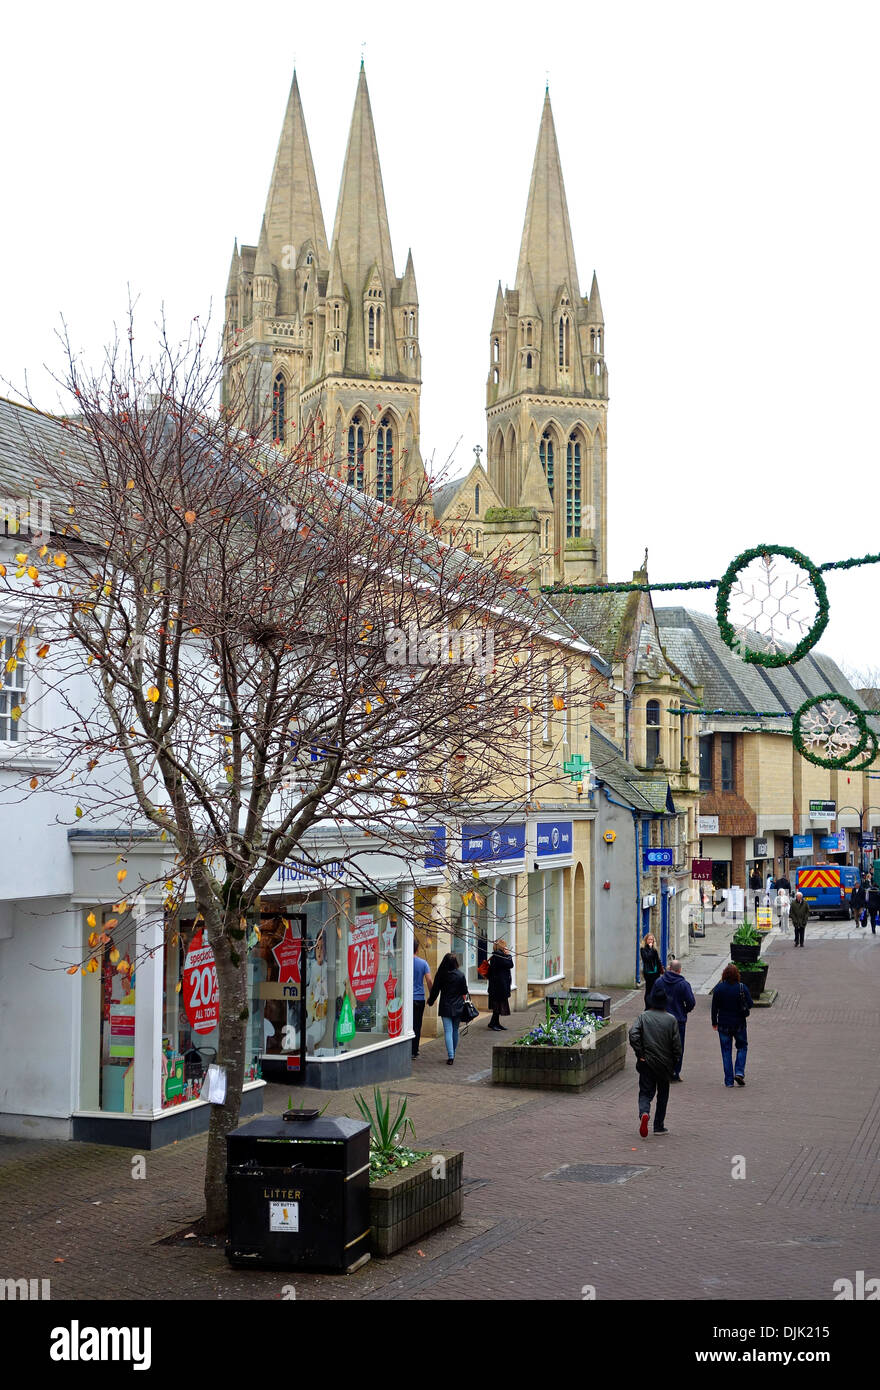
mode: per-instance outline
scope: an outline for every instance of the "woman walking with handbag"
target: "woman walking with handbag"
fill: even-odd
[[[511,993],[511,980],[514,961],[504,938],[498,938],[495,943],[492,955],[488,963],[488,1006],[492,1013],[488,1027],[491,1031],[506,1031],[505,1026],[500,1023],[499,1018],[510,1014],[509,998]]]
[[[453,953],[447,953],[438,966],[428,1000],[428,1007],[432,1006],[439,996],[439,1013],[442,1020],[447,1051],[447,1065],[452,1065],[458,1044],[460,1025],[465,1012],[465,1003],[468,993],[467,981],[459,966],[458,958]]]
[[[721,1049],[724,1074],[724,1083],[727,1088],[734,1088],[734,1083],[745,1086],[744,1074],[748,1045],[746,1020],[753,1004],[749,991],[741,982],[737,966],[731,962],[725,967],[720,981],[712,991],[711,1018],[713,1029],[718,1032]],[[734,1066],[732,1055],[734,1041],[736,1045],[736,1058]]]

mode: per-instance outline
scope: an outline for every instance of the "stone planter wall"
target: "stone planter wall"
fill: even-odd
[[[438,1149],[435,1153],[406,1169],[370,1183],[371,1252],[374,1256],[387,1257],[433,1230],[461,1216],[463,1198],[462,1186],[463,1151]],[[445,1178],[432,1177],[437,1157],[441,1156],[446,1160]]]
[[[626,1061],[628,1026],[623,1022],[609,1024],[597,1033],[595,1048],[585,1049],[578,1047],[526,1047],[504,1044],[493,1047],[492,1081],[497,1084],[580,1091],[623,1069]]]

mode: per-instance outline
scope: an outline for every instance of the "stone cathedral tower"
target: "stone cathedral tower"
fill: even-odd
[[[330,463],[334,460],[349,483],[384,500],[411,494],[424,480],[419,444],[421,365],[418,336],[418,297],[411,253],[401,278],[395,272],[377,144],[365,74],[361,65],[331,242],[328,247],[296,76],[291,87],[258,244],[234,249],[226,296],[224,403],[249,428],[264,422],[274,439],[291,446],[303,439]]]
[[[606,466],[608,384],[604,353],[604,321],[595,273],[588,297],[581,296],[549,93],[545,95],[514,288],[503,293],[499,282],[490,336],[490,363],[487,387],[488,476],[504,508],[530,508],[539,519],[543,567],[556,581],[597,582],[607,579]]]

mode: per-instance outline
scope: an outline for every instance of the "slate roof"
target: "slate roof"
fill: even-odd
[[[811,697],[833,692],[848,696],[861,706],[861,699],[831,657],[814,651],[790,667],[767,668],[744,662],[730,650],[721,638],[715,616],[679,608],[657,608],[655,612],[662,643],[668,656],[689,680],[704,687],[703,706],[708,713],[721,709],[771,712],[795,711]],[[773,727],[786,731],[791,729],[791,719],[773,720]],[[876,732],[880,731],[880,720],[869,721]]]
[[[664,779],[649,777],[627,761],[614,743],[593,724],[591,728],[591,758],[594,774],[599,781],[607,785],[618,797],[636,810],[653,814],[674,813],[674,807],[668,782]]]
[[[27,406],[0,397],[0,497],[10,500],[31,499],[38,503],[47,498],[52,503],[51,490],[45,485],[37,487],[40,476],[39,456],[57,456],[63,453],[74,459],[78,449],[84,452],[86,437],[81,428],[72,422],[44,414]],[[59,503],[51,529],[58,530],[60,516],[67,520],[67,503],[65,499],[62,511]],[[39,516],[31,520],[31,531],[40,530],[39,507],[34,507]],[[6,519],[0,516],[0,529]]]

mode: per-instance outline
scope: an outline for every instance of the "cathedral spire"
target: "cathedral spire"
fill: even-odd
[[[277,267],[287,269],[295,265],[302,245],[309,240],[319,266],[326,266],[329,258],[324,222],[295,70],[277,150],[264,214],[270,257]]]
[[[365,292],[368,276],[375,265],[387,296],[395,279],[392,249],[377,144],[365,74],[361,66],[345,159],[334,226],[333,241],[338,242],[344,278],[353,297],[359,299]]]
[[[588,323],[598,325],[604,326],[604,320],[596,273],[594,269],[589,298],[589,302]]]
[[[517,289],[524,290],[527,266],[531,269],[539,312],[549,322],[560,288],[566,286],[575,301],[579,296],[577,271],[557,141],[548,90],[545,95],[528,199],[515,285]]]

